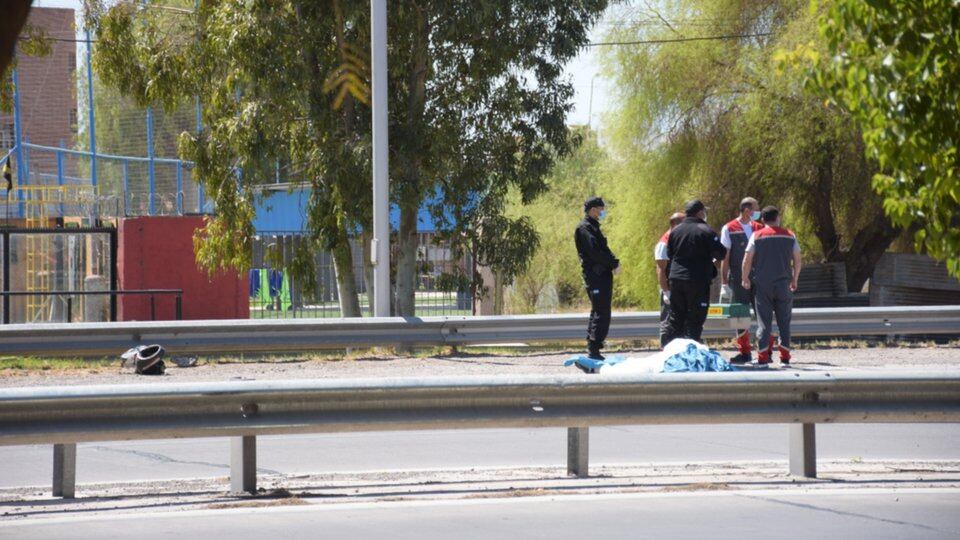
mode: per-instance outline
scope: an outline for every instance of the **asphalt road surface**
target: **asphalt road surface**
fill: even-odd
[[[566,463],[566,431],[561,429],[499,429],[487,430],[350,433],[297,436],[262,437],[258,439],[258,474],[291,474],[372,471],[397,471],[494,467],[561,466]],[[645,426],[601,427],[591,428],[590,451],[591,465],[787,460],[787,425],[697,425],[693,426]],[[222,477],[229,474],[229,439],[202,439],[89,443],[78,445],[77,483],[114,482]],[[960,424],[849,424],[816,426],[819,459],[884,460],[960,460]],[[41,486],[49,488],[52,471],[52,446],[45,446],[0,447],[0,487]]]
[[[880,490],[840,491],[836,490],[793,493],[770,491],[739,491],[698,493],[585,495],[522,498],[340,504],[312,504],[301,506],[70,517],[26,522],[0,522],[0,537],[21,539],[122,538],[150,539],[155,538],[253,539],[320,538],[478,538],[708,538],[712,540],[754,538],[772,539],[783,538],[960,538],[960,491],[952,489]]]

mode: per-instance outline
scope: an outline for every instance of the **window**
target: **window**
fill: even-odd
[[[70,128],[73,133],[77,133],[78,129],[78,115],[76,109],[70,109],[69,114],[69,120]]]
[[[12,122],[3,124],[0,130],[0,148],[7,150],[13,148],[15,141],[15,132],[14,125]]]

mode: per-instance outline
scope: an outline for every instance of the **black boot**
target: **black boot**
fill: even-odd
[[[603,345],[593,342],[588,342],[588,358],[596,360],[605,360],[605,357],[599,352]]]

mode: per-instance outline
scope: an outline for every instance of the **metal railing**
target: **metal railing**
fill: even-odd
[[[453,317],[256,320],[220,320],[12,325],[0,327],[0,351],[9,354],[56,355],[68,353],[73,356],[111,355],[140,344],[159,343],[176,354],[296,351],[375,346],[454,346],[488,343],[560,341],[584,339],[587,314],[554,315]],[[791,326],[792,336],[845,336],[960,335],[960,306],[926,306],[922,307],[812,308],[794,309]],[[654,338],[658,335],[659,313],[655,312],[614,313],[609,338],[614,339]],[[750,327],[748,319],[707,319],[704,335],[708,337],[730,336],[732,328]]]
[[[486,428],[568,427],[568,473],[583,477],[589,473],[589,426],[653,424],[722,424],[781,423],[790,425],[790,473],[807,477],[816,477],[815,423],[960,422],[960,372],[927,372],[888,374],[872,372],[662,374],[635,376],[508,376],[383,379],[309,380],[25,388],[0,389],[0,445],[54,444],[54,495],[72,497],[75,492],[76,446],[77,442],[209,437],[231,437],[231,486],[234,491],[256,492],[256,436],[266,435],[361,431]]]

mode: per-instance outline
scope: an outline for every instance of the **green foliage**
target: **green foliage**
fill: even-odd
[[[578,257],[573,242],[573,231],[583,216],[582,203],[590,196],[602,193],[605,184],[609,157],[598,144],[596,134],[581,127],[577,133],[582,139],[582,144],[567,157],[558,160],[545,181],[548,190],[530,204],[523,204],[521,195],[515,192],[511,195],[508,215],[512,218],[527,218],[533,226],[540,241],[539,249],[531,250],[532,257],[525,271],[517,276],[506,300],[508,310],[515,313],[531,313],[535,311],[538,300],[548,288],[555,287],[561,308],[585,302],[585,296]],[[611,197],[604,195],[606,201],[615,200],[616,196]],[[603,222],[604,231],[608,226],[608,221]],[[614,251],[619,255],[616,244]]]
[[[569,153],[578,141],[569,136],[565,120],[574,91],[562,68],[588,40],[588,29],[606,7],[606,0],[559,2],[548,0],[499,0],[483,2],[454,2],[439,0],[418,3],[396,2],[390,4],[390,68],[396,71],[397,92],[391,96],[391,140],[396,149],[390,158],[394,196],[402,211],[399,236],[401,265],[414,262],[415,219],[408,219],[424,201],[437,194],[441,200],[430,207],[439,228],[439,239],[450,241],[455,257],[469,252],[477,264],[488,265],[507,283],[527,264],[537,245],[533,227],[527,220],[503,215],[511,190],[526,204],[546,190],[545,179],[555,159]],[[398,269],[397,289],[400,314],[412,315],[414,274]],[[483,287],[479,272],[472,272],[474,290]]]
[[[53,49],[53,44],[52,40],[41,27],[26,22],[16,43],[16,53],[34,57],[43,57],[49,55]],[[0,112],[11,113],[13,106],[13,81],[11,75],[12,70],[17,68],[15,56],[6,69],[0,72]]]
[[[960,32],[960,4],[950,0],[837,0],[827,3],[818,20],[821,32],[828,45],[829,60],[817,63],[812,83],[851,113],[861,127],[868,151],[880,163],[881,173],[874,177],[874,189],[883,196],[883,208],[894,222],[904,227],[915,226],[916,247],[946,262],[950,273],[960,278],[960,160],[956,147],[960,137]]]
[[[174,108],[188,96],[199,95],[203,103],[204,131],[182,134],[180,155],[197,162],[196,173],[217,205],[217,213],[198,240],[198,261],[243,267],[249,263],[249,236],[255,188],[277,160],[285,164],[284,177],[311,183],[312,193],[307,216],[315,248],[337,249],[346,246],[347,232],[370,225],[370,110],[362,106],[368,92],[369,3],[365,2],[265,1],[227,0],[201,3],[198,11],[174,16],[128,3],[90,10],[104,53],[97,58],[97,72],[138,103]],[[524,267],[536,241],[529,221],[504,217],[506,195],[513,188],[528,203],[546,188],[543,179],[556,157],[566,155],[575,145],[564,124],[573,92],[561,69],[588,39],[587,30],[606,6],[606,0],[583,0],[561,3],[545,0],[499,0],[491,2],[392,2],[388,9],[391,197],[401,208],[397,281],[399,314],[412,315],[416,279],[416,213],[424,201],[439,195],[443,201],[431,208],[440,223],[440,237],[451,242],[455,254],[470,253],[508,279]]]
[[[776,51],[803,43],[818,48],[816,24],[801,0],[765,0],[751,3],[734,0],[680,0],[667,3],[658,17],[669,24],[651,25],[642,20],[613,30],[608,40],[683,38],[722,35],[754,36],[611,49],[605,63],[616,81],[617,105],[610,117],[609,142],[618,164],[606,189],[617,197],[610,216],[610,242],[625,266],[616,289],[618,302],[654,309],[657,305],[657,289],[652,247],[668,226],[668,215],[681,209],[685,200],[698,196],[710,207],[709,222],[718,232],[723,224],[737,215],[739,200],[747,195],[782,208],[786,225],[797,231],[807,259],[845,262],[849,286],[856,291],[869,276],[876,261],[898,232],[883,215],[879,197],[869,195],[870,180],[877,166],[865,159],[860,134],[841,110],[824,106],[821,99],[804,92],[804,73],[778,69]]]
[[[331,10],[317,2],[249,2],[236,0],[220,2],[201,2],[196,10],[147,9],[132,3],[118,3],[107,9],[94,5],[87,16],[96,29],[99,44],[94,66],[99,76],[139,106],[154,105],[172,113],[201,96],[203,131],[185,131],[179,135],[179,156],[195,162],[194,172],[218,210],[196,237],[197,260],[212,271],[219,268],[245,269],[251,263],[254,209],[259,185],[272,180],[277,163],[282,164],[282,175],[292,183],[303,183],[312,190],[307,219],[311,242],[304,242],[291,268],[304,277],[312,274],[310,254],[316,249],[349,250],[346,232],[369,222],[368,138],[364,112],[353,106],[354,97],[367,95],[356,53],[349,56],[349,65],[344,69],[345,42],[366,43],[365,27],[345,23],[363,15],[362,6]],[[338,281],[352,280],[352,268],[338,270]],[[315,281],[303,278],[302,283],[307,287]]]

